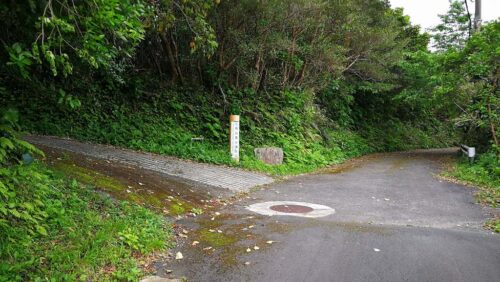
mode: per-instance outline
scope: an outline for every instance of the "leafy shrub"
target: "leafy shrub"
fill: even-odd
[[[457,163],[455,170],[451,172],[451,176],[480,187],[477,196],[480,201],[493,207],[500,207],[500,161],[496,152],[492,151],[480,155],[473,164],[469,164],[465,157],[461,161]]]
[[[19,162],[22,153],[34,153],[43,154],[43,153],[27,142],[20,139],[16,130],[18,129],[18,112],[12,109],[7,109],[9,110],[0,111],[0,165],[5,165],[11,163]]]
[[[51,280],[55,281],[76,280],[137,280],[141,274],[134,253],[146,255],[156,250],[164,248],[168,245],[171,227],[161,217],[139,206],[114,200],[108,196],[97,193],[89,187],[82,186],[74,180],[69,180],[51,171],[38,163],[27,166],[20,165],[0,168],[0,245],[0,281]]]

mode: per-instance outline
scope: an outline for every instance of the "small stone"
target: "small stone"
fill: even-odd
[[[385,201],[389,201],[391,199],[387,198],[384,198]]]
[[[246,265],[250,265],[250,262],[246,261],[248,262],[243,263]]]
[[[247,253],[251,252],[251,250],[252,249],[248,248],[246,250]]]
[[[215,212],[215,215],[218,216],[220,215],[220,212]]]
[[[254,225],[251,225],[247,227],[250,229],[254,228]]]
[[[182,233],[187,234],[189,233],[186,229],[182,229]]]
[[[137,183],[141,186],[144,186],[146,184],[139,182]]]
[[[167,274],[171,274],[173,271],[169,269],[167,269],[166,272]]]
[[[207,230],[212,233],[216,231],[212,229],[211,229]]]
[[[259,250],[260,248],[258,246],[254,246],[254,250]]]
[[[177,252],[175,258],[176,260],[180,260],[183,259],[183,256],[181,252]]]
[[[194,246],[198,245],[199,243],[199,241],[193,241],[191,245]]]
[[[373,250],[376,252],[380,252],[380,249],[374,248]]]
[[[222,233],[222,230],[217,230],[218,233]]]
[[[271,240],[270,240],[265,243],[269,244],[273,244],[275,242]]]
[[[202,249],[205,251],[207,251],[212,249],[212,247],[206,247]]]

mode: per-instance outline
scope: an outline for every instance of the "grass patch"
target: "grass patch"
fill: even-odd
[[[49,169],[40,163],[27,166],[18,166],[0,169],[0,234],[0,281],[36,281],[40,280],[63,281],[81,280],[86,281],[135,281],[143,275],[139,261],[156,251],[164,249],[171,245],[172,228],[162,217],[138,205],[116,200],[107,195],[94,191],[92,186],[81,184]]]
[[[485,205],[496,208],[500,207],[500,163],[497,155],[493,152],[481,154],[473,164],[470,164],[466,158],[460,158],[448,171],[443,174],[447,177],[451,177],[467,184],[475,186],[478,190],[475,194],[478,201]],[[486,223],[486,227],[496,232],[500,232],[500,218],[495,218]]]

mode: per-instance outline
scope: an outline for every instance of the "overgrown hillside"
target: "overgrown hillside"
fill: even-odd
[[[39,151],[19,137],[25,133],[58,135],[207,162],[238,166],[280,175],[306,172],[364,154],[374,152],[450,146],[462,141],[475,146],[482,155],[476,166],[460,170],[459,176],[488,183],[488,201],[498,203],[499,151],[500,98],[498,94],[500,22],[495,21],[473,30],[462,1],[452,1],[449,13],[442,16],[443,22],[433,31],[437,52],[428,51],[430,35],[414,25],[401,9],[392,9],[386,0],[239,0],[103,0],[83,1],[61,0],[17,1],[0,1],[0,166],[0,281],[50,280],[135,280],[139,277],[138,258],[168,245],[171,228],[159,215],[144,208],[108,198],[37,163],[28,165],[32,156],[42,158]],[[228,155],[229,114],[241,115],[241,163],[233,163]],[[284,148],[284,165],[271,166],[255,159],[253,149],[262,145]]]
[[[7,37],[1,55],[8,64],[2,67],[2,104],[19,110],[21,128],[32,133],[60,135],[209,162],[231,164],[227,151],[229,114],[240,114],[242,118],[242,166],[277,173],[293,173],[302,172],[370,152],[448,146],[458,140],[449,121],[452,113],[445,113],[432,101],[415,101],[411,95],[428,93],[420,91],[422,76],[415,78],[413,69],[420,67],[420,56],[428,55],[427,46],[429,36],[420,32],[400,10],[392,10],[384,1],[244,1],[110,1],[82,2],[75,6],[51,1],[27,5],[14,2],[0,6],[1,13],[8,20],[3,30]],[[261,146],[275,146],[284,148],[285,162],[284,166],[270,167],[255,160],[252,149]],[[191,142],[192,137],[204,137],[202,142]],[[21,13],[25,22],[19,22]]]

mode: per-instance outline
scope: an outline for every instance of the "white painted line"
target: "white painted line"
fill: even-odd
[[[268,201],[270,202],[265,202],[253,204],[247,207],[247,209],[253,212],[264,215],[273,216],[279,215],[284,216],[282,215],[301,217],[312,218],[323,217],[335,213],[334,209],[324,205],[315,204],[311,203],[290,201]],[[304,213],[290,213],[275,211],[270,208],[277,205],[299,205],[309,207],[313,209],[312,211]]]

